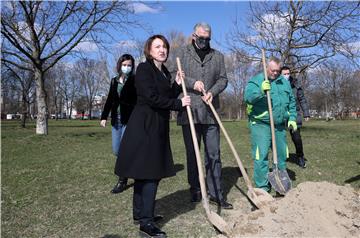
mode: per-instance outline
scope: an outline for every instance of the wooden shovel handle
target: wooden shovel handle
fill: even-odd
[[[268,89],[266,92],[268,106],[270,121],[271,132],[272,144],[272,148],[273,160],[275,167],[276,169],[277,167],[278,162],[277,159],[277,151],[275,135],[275,129],[273,117],[272,108],[270,91]],[[267,70],[266,69],[265,51],[266,50],[262,49],[262,59],[264,74],[264,80],[268,80]]]
[[[234,156],[235,157],[241,172],[245,180],[246,184],[248,188],[251,193],[254,193],[253,187],[245,169],[244,168],[239,156],[225,128],[222,123],[220,118],[213,105],[212,102],[207,102],[212,112],[222,131],[229,145]],[[206,94],[206,92],[204,89],[203,94]]]
[[[207,198],[207,194],[206,189],[204,175],[202,164],[200,151],[199,148],[197,139],[196,134],[193,118],[190,106],[186,106],[191,132],[196,158],[197,165],[198,169],[200,186],[201,192],[203,199],[202,199],[206,213],[210,214],[210,210],[209,205]],[[184,96],[187,96],[187,91],[186,89],[184,80],[182,76],[179,77],[181,77],[181,81],[182,89]],[[178,70],[182,73],[181,63],[180,65],[180,60],[178,57],[176,58]]]

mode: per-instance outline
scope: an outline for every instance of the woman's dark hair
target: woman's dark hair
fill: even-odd
[[[287,66],[283,66],[281,69],[281,71],[285,70],[289,70],[290,72],[290,68]]]
[[[145,44],[144,49],[144,54],[147,60],[151,60],[153,59],[150,53],[152,43],[155,39],[159,39],[163,41],[167,49],[167,56],[166,61],[169,55],[170,47],[168,40],[162,35],[154,35],[149,38],[148,39]]]
[[[135,61],[133,57],[129,54],[124,54],[118,59],[116,68],[117,72],[120,76],[121,72],[121,70],[122,62],[123,62],[127,60],[131,60],[132,66],[132,68],[130,74],[131,76],[134,72],[135,65]]]

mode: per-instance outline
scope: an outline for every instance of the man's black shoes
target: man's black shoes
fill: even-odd
[[[157,222],[163,219],[163,216],[161,215],[155,215],[153,219],[154,222]],[[134,225],[138,225],[139,223],[139,219],[135,218],[133,220]]]
[[[209,198],[209,202],[222,208],[223,209],[229,209],[227,210],[233,209],[233,205],[224,200],[225,199],[219,200],[215,198],[211,197]]]
[[[139,235],[144,238],[156,237],[157,238],[166,238],[166,233],[162,231],[152,223],[149,223],[145,225],[141,225],[140,228]]]
[[[195,191],[197,192],[191,192],[191,201],[192,203],[196,203],[201,202],[202,198],[201,192],[199,191]]]

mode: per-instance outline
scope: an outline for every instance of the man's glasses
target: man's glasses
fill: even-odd
[[[193,36],[200,40],[209,41],[212,39],[209,37],[205,37],[199,36],[194,33],[193,32]]]

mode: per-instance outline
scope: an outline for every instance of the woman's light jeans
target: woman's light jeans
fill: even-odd
[[[115,123],[112,127],[112,149],[115,156],[117,157],[120,147],[121,140],[123,136],[124,132],[126,128],[126,125],[121,124],[120,117],[119,115]]]

